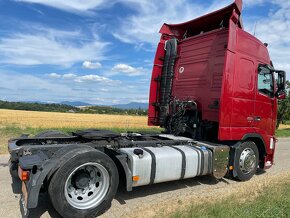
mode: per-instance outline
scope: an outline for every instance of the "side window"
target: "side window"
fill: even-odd
[[[265,68],[267,67],[260,66],[258,72],[258,88],[259,92],[260,92],[269,96],[272,97],[274,96],[274,88],[273,77],[273,73],[269,70],[271,69]]]

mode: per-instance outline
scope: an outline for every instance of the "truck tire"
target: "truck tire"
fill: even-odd
[[[95,217],[103,213],[109,208],[118,188],[119,180],[118,170],[112,159],[107,156],[106,154],[96,150],[90,150],[84,151],[82,148],[75,151],[74,156],[60,166],[60,167],[54,174],[48,186],[48,193],[52,203],[57,212],[64,217]]]
[[[236,150],[235,158],[234,163],[234,167],[235,173],[234,178],[235,178],[241,181],[246,181],[252,178],[253,176],[256,172],[258,167],[259,157],[259,152],[257,147],[255,143],[251,141],[246,141],[242,143],[241,143],[237,149]]]
[[[37,138],[41,138],[56,137],[67,137],[68,135],[60,131],[56,130],[46,130],[48,131],[44,131],[39,133],[34,136]]]

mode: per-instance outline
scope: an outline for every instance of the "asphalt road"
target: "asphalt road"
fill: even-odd
[[[106,217],[150,217],[158,215],[159,211],[156,210],[156,208],[174,209],[174,205],[182,204],[182,202],[188,201],[194,197],[199,198],[203,196],[210,198],[210,195],[227,192],[235,187],[251,182],[252,181],[241,183],[231,180],[225,179],[219,182],[208,176],[196,178],[141,187],[134,188],[132,192],[127,192],[123,189],[119,189],[115,199],[113,200],[111,208],[104,214],[101,216]],[[19,206],[20,192],[21,191],[20,184],[16,182],[12,183],[12,180],[8,171],[8,167],[7,163],[9,156],[7,155],[0,155],[0,217],[10,218],[21,217]],[[278,175],[282,172],[290,172],[290,138],[285,138],[283,139],[279,139],[276,150],[275,165],[270,169],[255,176],[252,180],[257,181],[261,181],[267,179],[269,175],[272,176]],[[39,207],[31,211],[31,217],[60,217],[51,205],[48,196],[42,193],[39,200]]]

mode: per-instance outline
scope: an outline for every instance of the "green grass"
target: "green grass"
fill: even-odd
[[[238,218],[248,218],[261,217],[265,218],[284,217],[290,217],[290,183],[289,176],[287,182],[277,183],[269,187],[265,187],[264,191],[256,197],[252,197],[251,192],[246,192],[242,194],[237,195],[233,195],[220,201],[216,201],[208,203],[191,205],[190,207],[182,211],[178,211],[171,215],[171,218],[185,218],[189,217],[200,218],[198,217],[206,218],[204,217],[211,218],[211,217],[218,218],[229,218],[233,217]]]
[[[286,129],[280,129],[276,130],[276,137],[290,137],[290,129],[288,128]]]
[[[33,136],[43,131],[50,130],[52,129],[37,128],[33,128],[29,127],[25,128],[21,128],[16,125],[10,125],[0,129],[0,154],[4,154],[8,152],[7,145],[8,140],[11,138],[15,138],[20,136],[23,134],[28,134],[32,136]],[[160,128],[142,129],[134,128],[136,129],[130,128],[132,129],[122,128],[106,128],[106,130],[109,130],[114,131],[118,133],[130,131],[134,132],[151,133],[160,133],[161,129]],[[61,131],[65,133],[70,133],[77,130],[81,130],[81,128],[52,128],[53,130],[57,130]],[[86,128],[85,128],[83,129],[88,129]]]

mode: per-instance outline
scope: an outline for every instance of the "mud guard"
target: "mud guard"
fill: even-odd
[[[49,159],[43,162],[43,163],[39,169],[35,174],[31,174],[31,178],[30,179],[27,183],[26,185],[27,189],[27,204],[26,206],[28,210],[32,208],[36,208],[38,204],[38,201],[39,193],[44,181],[48,175],[53,173],[54,172],[58,169],[60,165],[70,158],[74,156],[75,150],[76,149],[83,149],[83,151],[92,150],[96,150],[91,147],[82,145],[70,145],[64,147],[59,150]]]

